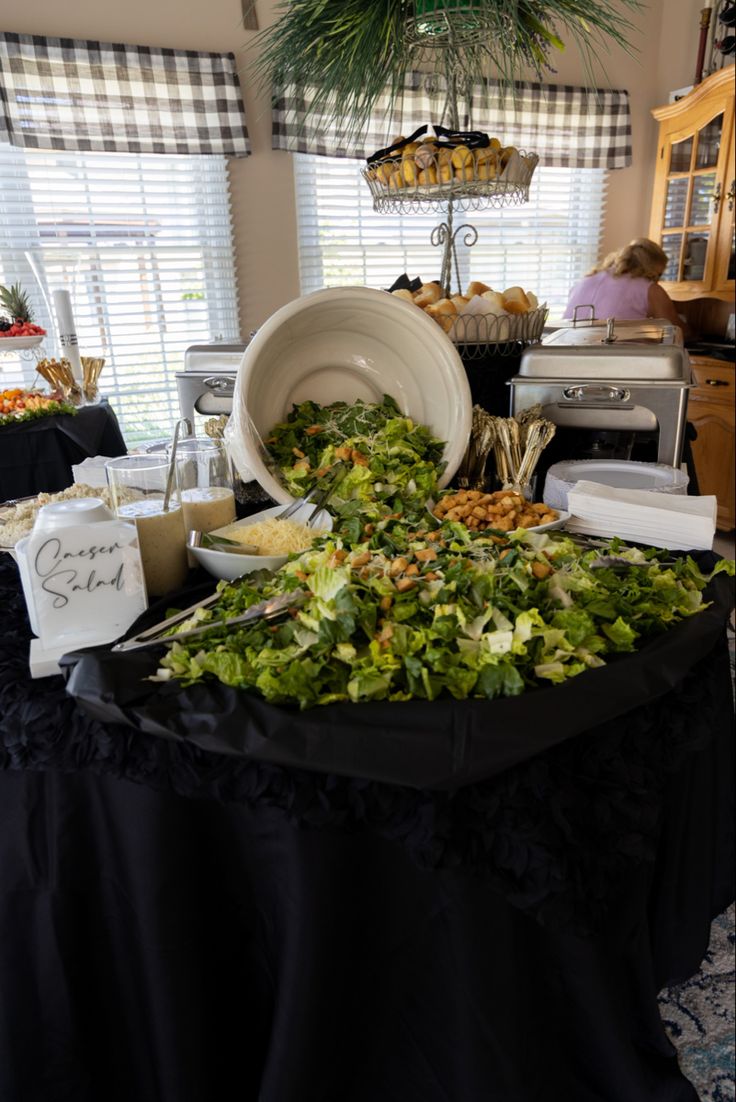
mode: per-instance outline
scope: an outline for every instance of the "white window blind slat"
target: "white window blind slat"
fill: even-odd
[[[105,356],[100,388],[116,410],[128,447],[169,434],[180,413],[174,373],[182,369],[187,346],[218,338],[235,342],[240,339],[226,158],[215,156],[72,153],[21,149],[0,143],[0,283],[20,282],[29,293],[37,322],[49,331],[39,353],[46,356],[59,355],[56,329],[28,258],[40,273],[49,303],[53,289],[70,290],[81,354]],[[0,387],[38,384],[33,360],[4,352],[0,343]]]
[[[518,283],[549,304],[551,312],[560,314],[572,286],[598,259],[607,185],[606,169],[537,167],[527,205],[454,214],[454,226],[470,223],[478,230],[478,242],[469,249],[462,244],[462,233],[458,235],[458,254],[463,290],[470,280],[481,280],[500,290]],[[402,272],[428,281],[439,277],[442,251],[430,243],[431,230],[444,219],[442,213],[396,215],[374,213],[370,193],[360,175],[361,161],[299,154],[293,156],[296,188],[301,292],[306,293],[323,287],[356,284],[388,288]]]

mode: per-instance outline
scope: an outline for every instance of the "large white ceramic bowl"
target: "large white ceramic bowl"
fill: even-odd
[[[218,579],[232,581],[244,575],[261,569],[276,570],[287,561],[289,555],[252,555],[232,553],[208,548],[189,548],[190,553],[207,572]],[[212,535],[222,535],[231,539],[234,528],[243,529],[259,521],[276,516],[283,511],[283,506],[279,505],[262,511],[214,531]],[[332,531],[333,519],[326,510],[321,510],[314,519],[312,527],[316,532]],[[314,505],[306,504],[298,509],[291,517],[295,522],[306,524]]]
[[[433,320],[410,303],[378,290],[358,286],[322,290],[295,300],[278,310],[258,331],[246,349],[237,376],[227,442],[238,470],[248,470],[273,499],[286,504],[293,498],[267,464],[262,442],[275,424],[285,420],[293,405],[309,399],[323,405],[339,400],[380,402],[384,393],[393,397],[404,414],[429,427],[436,437],[446,442],[444,457],[446,465],[439,487],[447,485],[463,459],[471,427],[472,401],[464,367],[455,347]]]

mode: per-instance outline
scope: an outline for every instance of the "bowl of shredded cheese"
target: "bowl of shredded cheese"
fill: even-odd
[[[282,505],[263,510],[246,518],[211,532],[212,536],[222,536],[230,540],[256,546],[259,554],[242,554],[201,547],[190,548],[190,552],[201,566],[216,578],[231,581],[245,574],[261,569],[276,570],[285,563],[291,553],[299,553],[307,549],[315,538],[332,530],[334,520],[326,510],[321,510],[308,526],[307,522],[314,508],[313,504],[307,503],[299,508],[287,520],[279,520],[277,515],[284,511]]]

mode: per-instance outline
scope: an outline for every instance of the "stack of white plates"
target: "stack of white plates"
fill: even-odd
[[[642,490],[658,493],[685,495],[690,477],[678,468],[663,464],[616,460],[571,460],[557,463],[548,469],[544,488],[543,501],[555,509],[568,510],[568,494],[579,481],[585,480],[621,489]]]

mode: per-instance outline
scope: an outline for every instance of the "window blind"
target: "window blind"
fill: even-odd
[[[71,295],[81,354],[106,357],[99,387],[117,412],[128,446],[168,434],[179,413],[175,373],[183,368],[184,351],[190,344],[215,339],[240,340],[226,159],[220,156],[150,155],[23,150],[3,143],[0,147],[0,283],[21,282],[30,294],[37,322],[49,331],[37,355],[60,356],[54,319],[49,312],[52,290],[65,288]],[[36,378],[32,358],[2,351],[0,343],[0,386],[32,384]]]
[[[552,316],[562,314],[571,286],[598,260],[607,184],[607,170],[538,166],[533,179],[529,202],[521,206],[454,213],[454,228],[471,223],[478,231],[478,242],[470,249],[463,244],[464,230],[457,235],[460,281],[464,290],[470,280],[480,280],[499,290],[519,284],[548,303]],[[431,230],[445,218],[442,213],[391,215],[374,213],[368,188],[359,174],[362,161],[298,154],[294,158],[296,184],[301,292],[354,283],[387,289],[402,272],[428,280],[440,278],[441,248],[430,244]],[[453,292],[457,284],[453,271]]]

